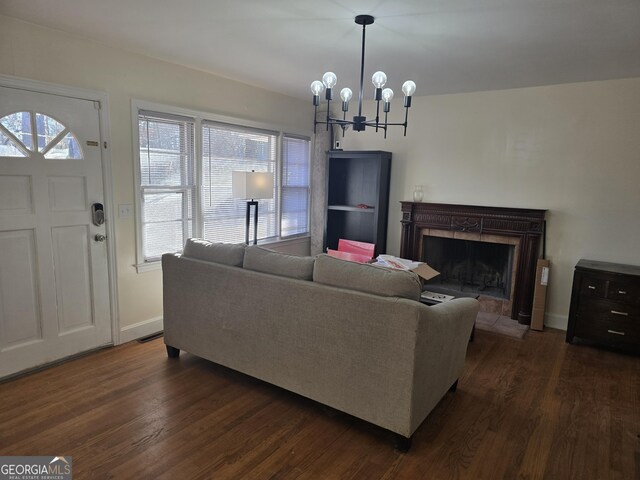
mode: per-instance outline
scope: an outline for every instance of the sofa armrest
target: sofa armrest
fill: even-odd
[[[413,429],[417,428],[463,372],[467,348],[470,336],[479,308],[479,303],[476,299],[463,298],[424,308],[421,313],[416,342],[414,380],[414,389],[412,403],[411,424]]]

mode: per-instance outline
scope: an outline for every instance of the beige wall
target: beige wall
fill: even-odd
[[[134,204],[131,104],[133,98],[275,124],[287,128],[312,130],[312,108],[309,102],[295,99],[205,73],[112,48],[86,39],[26,23],[0,15],[0,73],[46,82],[106,92],[109,96],[114,204]],[[162,311],[160,270],[137,274],[135,268],[135,231],[134,218],[119,219],[113,214],[116,224],[116,240],[120,326],[125,327],[161,316]],[[305,248],[299,243],[292,244],[296,252],[308,249],[308,240]]]
[[[584,83],[477,93],[413,98],[407,137],[402,137],[401,129],[390,131],[386,141],[371,131],[360,133],[349,132],[344,142],[344,149],[381,149],[393,152],[388,239],[389,252],[398,254],[400,238],[400,200],[411,200],[414,184],[424,184],[424,201],[433,202],[548,209],[547,255],[552,264],[546,319],[548,324],[565,328],[569,306],[573,267],[579,258],[583,258],[640,265],[640,78],[623,80]],[[401,118],[401,98],[392,106],[391,122]]]

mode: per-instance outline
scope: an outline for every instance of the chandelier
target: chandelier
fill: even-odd
[[[415,91],[416,85],[413,81],[409,80],[402,85],[404,96],[405,117],[403,123],[391,123],[387,121],[391,101],[395,92],[390,88],[383,88],[387,81],[386,73],[377,70],[372,77],[372,82],[375,88],[376,114],[375,120],[368,120],[362,113],[364,69],[365,47],[365,34],[366,26],[374,23],[374,17],[370,15],[357,15],[355,19],[355,23],[362,26],[362,48],[360,72],[360,86],[358,104],[358,115],[353,116],[353,120],[347,120],[346,116],[353,93],[347,86],[340,91],[342,102],[343,119],[331,117],[330,104],[333,98],[333,88],[337,82],[337,76],[332,72],[326,72],[323,76],[321,81],[316,80],[311,83],[311,90],[313,94],[314,116],[314,133],[318,124],[326,124],[327,131],[330,125],[337,125],[342,128],[343,136],[347,126],[352,126],[354,131],[364,131],[367,126],[376,128],[376,132],[383,129],[385,139],[388,126],[403,126],[405,137],[407,128],[408,110],[411,105],[411,98]],[[317,108],[320,104],[320,95],[324,89],[327,103],[327,112],[325,120],[317,120]],[[380,104],[381,100],[383,104],[384,122],[380,122]]]

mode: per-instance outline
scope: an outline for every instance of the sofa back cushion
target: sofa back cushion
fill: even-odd
[[[312,280],[314,267],[314,257],[308,257],[289,255],[277,252],[256,246],[247,246],[245,252],[243,266],[246,269],[281,276],[305,280]]]
[[[196,259],[232,266],[242,267],[244,258],[246,245],[241,244],[214,243],[200,239],[188,238],[184,247],[183,256]]]
[[[405,298],[419,301],[422,288],[418,275],[409,271],[397,270],[366,264],[347,261],[323,254],[316,257],[313,273],[313,282],[384,296]]]

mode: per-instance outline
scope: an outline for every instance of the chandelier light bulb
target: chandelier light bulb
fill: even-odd
[[[353,94],[351,89],[347,87],[344,87],[340,92],[340,96],[343,102],[349,102],[351,99]]]
[[[316,96],[320,95],[320,94],[324,89],[325,88],[322,82],[316,80],[311,83],[310,89],[311,88],[312,95]]]
[[[388,103],[389,102],[393,99],[394,93],[392,89],[390,88],[384,88],[382,92],[382,97],[383,101]]]
[[[413,81],[409,80],[403,83],[402,90],[404,92],[405,96],[410,97],[415,93],[416,89],[416,85]]]
[[[372,81],[373,85],[377,88],[381,88],[385,85],[387,81],[387,77],[385,73],[381,71],[378,71],[374,73],[372,77]]]
[[[337,81],[337,76],[332,72],[327,72],[323,75],[322,80],[322,82],[326,88],[332,88],[336,85]]]

